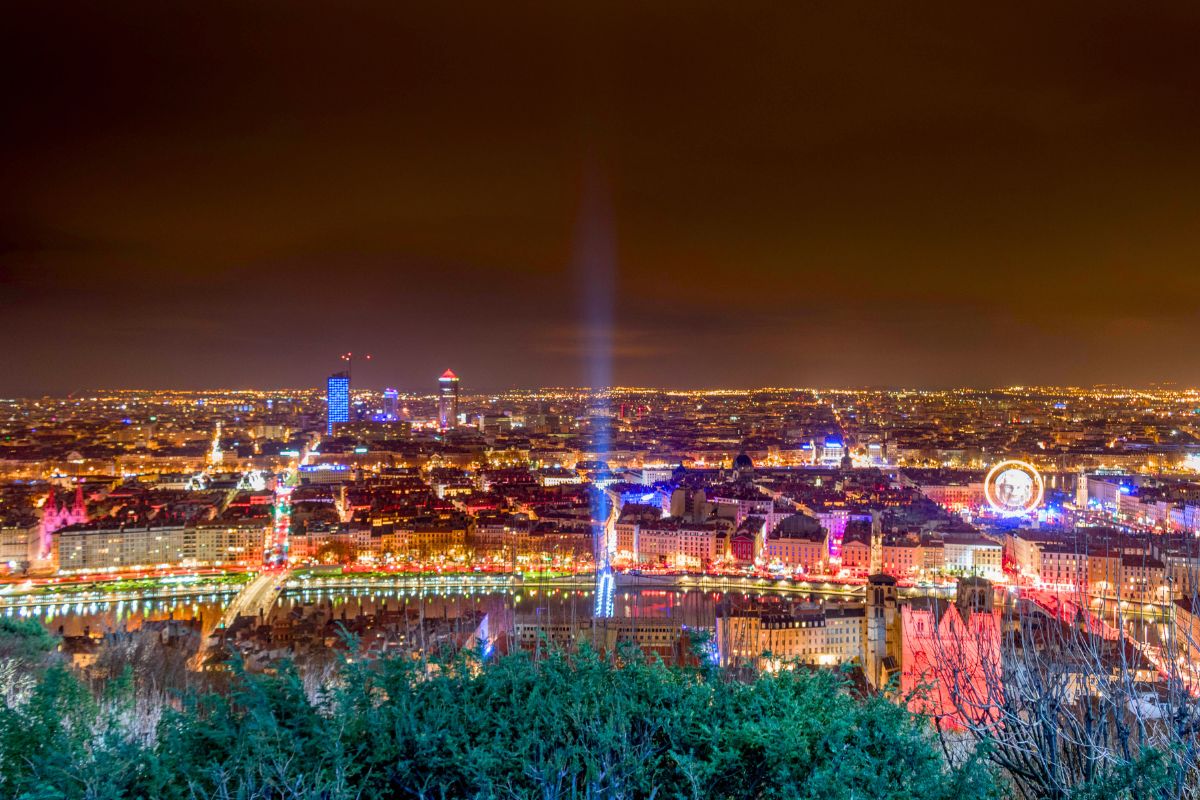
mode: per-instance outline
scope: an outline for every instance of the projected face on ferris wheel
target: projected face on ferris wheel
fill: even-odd
[[[1010,516],[1022,515],[1032,512],[1042,503],[1044,488],[1042,477],[1032,465],[1022,461],[1010,460],[995,465],[989,473],[985,481],[985,494],[988,504],[995,512]]]
[[[1017,469],[1007,469],[996,478],[995,485],[996,496],[999,503],[1006,508],[1016,508],[1025,506],[1033,496],[1034,486],[1032,478],[1024,471]]]

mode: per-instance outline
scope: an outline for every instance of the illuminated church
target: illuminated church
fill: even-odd
[[[70,525],[86,523],[88,518],[82,487],[77,485],[73,504],[69,505],[65,502],[60,504],[52,487],[42,508],[41,531],[41,537],[42,547],[40,556],[44,557],[51,551],[51,535],[55,532]]]

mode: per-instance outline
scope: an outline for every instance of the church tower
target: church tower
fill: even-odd
[[[865,675],[872,686],[877,689],[884,688],[891,676],[899,671],[901,655],[900,636],[900,616],[898,612],[898,592],[896,578],[885,574],[874,574],[869,577],[866,592],[866,650],[863,667]]]

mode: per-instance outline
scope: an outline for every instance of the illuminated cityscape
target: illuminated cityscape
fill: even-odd
[[[1112,600],[1143,604],[1145,611],[1180,613],[1171,605],[1194,592],[1200,513],[1200,392],[1017,388],[989,391],[909,392],[764,389],[740,391],[550,390],[458,395],[458,380],[447,370],[433,394],[349,390],[345,373],[332,376],[325,392],[117,392],[87,397],[7,402],[2,455],[5,518],[0,548],[7,571],[31,593],[65,581],[184,570],[256,570],[287,553],[285,565],[405,573],[413,570],[589,573],[599,552],[622,574],[764,580],[861,587],[871,574],[888,574],[903,588],[951,589],[961,576],[980,577],[1018,590],[1082,592],[1106,618]],[[282,546],[273,534],[285,496],[291,522]]]
[[[1200,571],[1200,390],[1037,387],[942,391],[762,389],[683,391],[640,388],[519,390],[459,394],[457,376],[446,370],[432,391],[353,389],[342,372],[321,390],[101,392],[84,396],[4,401],[0,451],[4,616],[36,620],[58,634],[74,668],[89,674],[131,629],[181,630],[197,641],[188,667],[208,675],[236,651],[256,670],[284,651],[304,665],[328,662],[333,632],[349,624],[376,657],[439,646],[544,656],[587,646],[608,654],[632,645],[671,664],[691,664],[698,640],[721,669],[775,673],[787,669],[852,670],[868,692],[897,686],[911,708],[961,736],[992,721],[965,693],[987,696],[991,671],[1002,669],[1013,625],[1085,625],[1104,668],[1135,676],[1140,698],[1200,693],[1200,618],[1194,614]],[[1057,667],[1081,681],[1080,665]]]
[[[115,1],[60,9],[28,3],[5,16],[6,102],[0,236],[0,800],[1170,800],[1200,800],[1200,348],[1199,203],[1200,7],[1091,5],[603,4],[207,4],[202,8]]]

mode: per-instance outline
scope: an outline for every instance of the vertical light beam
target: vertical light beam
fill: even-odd
[[[580,295],[583,325],[580,335],[579,351],[584,361],[583,373],[592,394],[593,413],[592,444],[595,459],[607,464],[610,446],[609,391],[612,385],[613,327],[613,307],[616,263],[616,251],[611,204],[608,188],[599,169],[592,162],[584,175],[581,203],[575,227],[572,265]],[[596,564],[596,617],[612,617],[615,582],[610,563],[614,543],[610,539],[612,505],[603,491],[593,487],[591,516]]]

